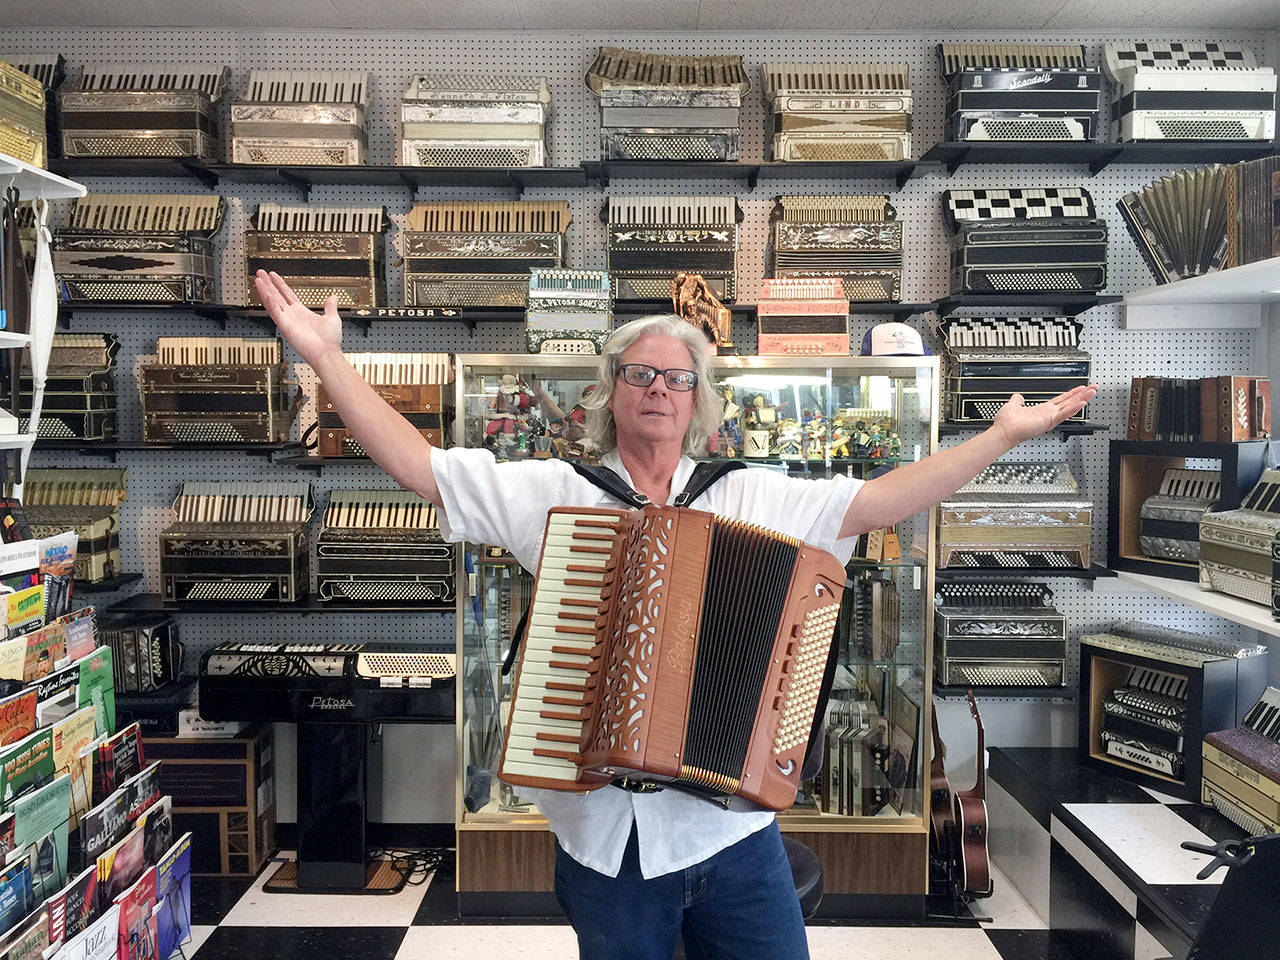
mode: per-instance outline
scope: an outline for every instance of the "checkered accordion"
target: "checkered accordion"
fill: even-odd
[[[948,190],[943,193],[945,220],[950,233],[951,290],[955,293],[1013,294],[1076,293],[1098,291],[1106,285],[1107,224],[1096,217],[1091,195],[1079,187]]]

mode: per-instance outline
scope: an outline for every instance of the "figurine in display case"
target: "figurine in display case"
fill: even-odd
[[[892,430],[888,432],[886,457],[896,460],[901,458],[901,441],[897,433]]]
[[[828,429],[827,420],[815,411],[807,420],[805,427],[806,459],[813,460],[821,460],[825,457]]]
[[[848,431],[846,423],[843,417],[836,417],[832,422],[830,434],[826,444],[826,451],[827,457],[832,459],[845,458],[849,457],[849,445],[852,439]]]
[[[710,439],[710,449],[713,454],[730,458],[736,457],[742,446],[742,436],[739,424],[742,408],[735,402],[733,388],[723,387],[724,404],[721,417],[721,427]]]
[[[776,451],[779,458],[784,459],[801,459],[804,440],[804,432],[799,422],[791,418],[786,418],[780,422],[776,442]]]

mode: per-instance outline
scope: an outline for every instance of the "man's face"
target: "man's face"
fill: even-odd
[[[609,408],[613,414],[620,445],[626,439],[637,439],[652,443],[673,442],[681,444],[693,415],[695,391],[677,391],[669,389],[664,376],[657,376],[648,387],[631,386],[618,374]],[[625,350],[620,363],[643,363],[660,370],[671,368],[693,370],[694,366],[688,347],[678,338],[654,335],[642,337]]]

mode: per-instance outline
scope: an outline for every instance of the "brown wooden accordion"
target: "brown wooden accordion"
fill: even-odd
[[[592,790],[623,776],[675,787],[717,799],[736,798],[765,808],[784,809],[793,804],[819,699],[845,579],[844,569],[831,554],[765,528],[687,508],[650,506],[638,511],[560,507],[550,510],[521,663],[516,673],[499,776],[511,784],[570,791]]]

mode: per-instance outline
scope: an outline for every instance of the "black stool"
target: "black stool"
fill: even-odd
[[[821,901],[823,893],[823,871],[821,862],[817,854],[810,848],[792,836],[784,834],[782,838],[783,846],[787,854],[803,916],[807,919],[813,916]]]

